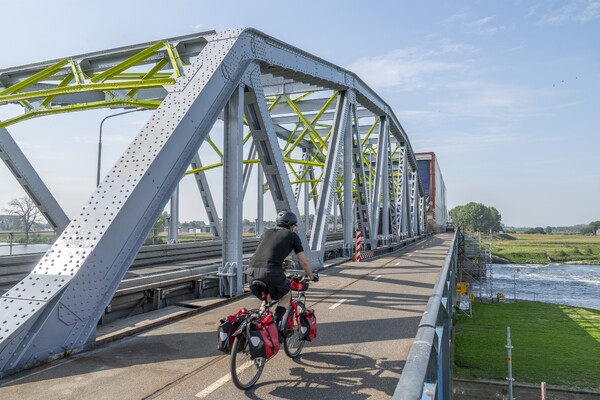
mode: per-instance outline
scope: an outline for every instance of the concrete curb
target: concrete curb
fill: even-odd
[[[456,393],[460,391],[459,386],[472,386],[475,391],[477,386],[483,388],[480,390],[493,391],[500,393],[507,388],[507,381],[501,381],[477,379],[453,378],[455,392],[454,394],[455,398],[461,398],[456,396],[465,393]],[[560,395],[559,399],[580,399],[597,398],[600,394],[600,390],[582,389],[553,385],[548,384],[546,388],[547,394],[554,398],[552,395]],[[512,384],[514,389],[528,392],[519,394],[519,398],[529,398],[525,394],[539,394],[541,390],[541,384],[520,382]],[[470,395],[474,395],[471,391]]]

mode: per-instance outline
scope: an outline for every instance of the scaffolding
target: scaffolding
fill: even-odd
[[[460,236],[459,251],[458,276],[456,291],[458,311],[469,316],[472,316],[472,303],[475,298],[482,300],[494,298],[492,257],[491,252],[491,244],[483,244],[481,238],[481,234],[474,236],[464,234]]]

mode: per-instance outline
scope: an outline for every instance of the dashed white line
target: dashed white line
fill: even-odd
[[[328,308],[330,309],[334,309],[338,307],[348,299],[343,299],[339,301],[333,305]]]
[[[205,398],[207,397],[230,380],[232,375],[229,373],[228,374],[219,379],[209,386],[200,392],[195,395],[195,397],[200,398]],[[238,367],[239,371],[245,370],[253,364],[253,361],[249,361]]]
[[[211,394],[216,390],[226,383],[231,379],[231,374],[227,374],[200,392],[195,395],[195,397],[200,398],[205,398]]]

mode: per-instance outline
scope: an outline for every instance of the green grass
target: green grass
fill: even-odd
[[[519,301],[512,303],[498,303],[490,304],[474,303],[473,318],[462,315],[458,317],[455,330],[454,373],[455,377],[504,380],[507,375],[507,326],[511,327],[513,376],[517,382],[538,383],[545,382],[549,384],[592,389],[600,389],[600,310],[589,309],[534,302]]]
[[[505,234],[495,237],[492,243],[492,253],[508,260],[513,263],[533,263],[546,264],[552,262],[574,262],[596,264],[600,264],[600,236],[569,235],[553,234],[548,235],[536,234]]]

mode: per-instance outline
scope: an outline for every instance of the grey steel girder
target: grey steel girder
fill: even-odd
[[[177,185],[170,199],[170,213],[168,227],[168,243],[173,244],[178,243],[179,235],[178,227],[179,225],[179,185]]]
[[[3,316],[10,316],[3,325],[0,334],[0,369],[4,372],[35,363],[54,355],[79,349],[94,337],[96,324],[146,237],[223,108],[237,102],[236,118],[224,117],[237,127],[226,130],[227,155],[230,159],[229,170],[223,175],[234,180],[226,193],[241,189],[241,157],[236,152],[241,150],[241,105],[243,101],[252,134],[277,210],[288,209],[299,214],[262,88],[261,77],[265,75],[347,93],[336,116],[327,154],[324,182],[316,217],[320,222],[313,225],[310,247],[304,230],[299,233],[312,266],[319,266],[322,262],[325,232],[336,182],[337,167],[347,131],[352,133],[356,181],[363,181],[358,196],[365,199],[362,228],[370,232],[371,211],[366,193],[357,107],[363,107],[375,116],[385,116],[390,125],[390,131],[397,141],[405,146],[405,162],[415,171],[417,164],[406,134],[385,102],[352,73],[255,30],[248,29],[198,36],[190,39],[190,51],[197,60],[182,70],[174,85],[166,87],[167,94],[150,119],[97,188],[79,214],[75,216],[30,275],[1,297],[0,306]],[[241,201],[225,210],[224,245],[224,262],[237,263],[235,291],[240,292],[241,276],[241,259],[238,254],[241,230],[236,231],[241,217]],[[80,66],[88,62],[88,68],[106,68],[114,54],[114,64],[123,60],[123,54],[133,48],[76,57]],[[0,83],[10,86],[23,70],[0,70]],[[349,119],[340,115],[348,112],[351,108],[354,129],[348,130]],[[413,211],[418,212],[418,193],[413,196]],[[413,193],[423,189],[415,176]],[[373,235],[362,234],[374,249]],[[41,70],[52,62],[28,67]]]
[[[348,113],[348,121],[346,125],[346,130],[344,134],[343,173],[343,210],[342,214],[343,222],[343,235],[344,251],[346,256],[350,257],[353,254],[354,220],[356,213],[354,212],[353,195],[353,135],[351,123],[351,117]]]
[[[224,161],[223,184],[224,189],[223,204],[223,209],[227,211],[223,215],[223,267],[218,273],[228,278],[229,295],[238,295],[243,293],[244,276],[242,242],[242,225],[243,203],[238,197],[242,193],[243,187],[242,165],[243,157],[243,125],[244,91],[243,86],[238,86],[225,107],[224,144]]]
[[[376,239],[378,235],[379,219],[379,211],[381,204],[380,193],[386,190],[382,189],[383,182],[387,177],[384,170],[384,165],[387,166],[389,156],[387,151],[388,147],[387,138],[388,140],[388,125],[385,117],[380,117],[379,126],[380,130],[379,135],[379,142],[376,167],[376,173],[371,202],[372,211],[371,212],[371,232]]]
[[[241,62],[232,49],[243,45],[238,39],[239,31],[213,35],[202,52],[217,63],[209,65],[197,63],[180,79],[95,192],[81,212],[76,216],[29,276],[3,295],[0,306],[4,315],[18,315],[5,323],[0,338],[0,368],[4,371],[40,361],[51,355],[81,347],[94,336],[96,324],[156,219],[170,197],[205,136],[236,87],[248,63]]]
[[[204,171],[196,172],[194,174],[203,204],[209,220],[209,224],[211,227],[211,231],[215,239],[222,239],[222,228],[208,182]],[[193,158],[191,164],[191,168],[195,170],[202,167],[202,162],[197,152]]]
[[[371,214],[370,197],[367,192],[364,168],[364,162],[362,158],[363,153],[362,151],[361,136],[356,124],[357,119],[356,112],[355,103],[351,103],[351,107],[353,122],[352,126],[353,156],[353,165],[355,180],[355,185],[357,194],[356,209],[356,222],[361,233],[364,243],[367,247],[372,249],[375,241],[371,229]]]
[[[277,211],[288,210],[300,216],[297,203],[289,181],[283,158],[271,120],[262,89],[260,78],[260,69],[256,64],[249,72],[247,76],[247,87],[245,95],[245,106],[248,123],[263,169]],[[314,269],[319,269],[322,264],[322,257],[318,257],[317,253],[311,251],[306,238],[306,227],[302,223],[298,227],[298,232],[307,257]]]
[[[52,227],[56,234],[60,234],[69,223],[69,219],[60,206],[19,147],[5,128],[0,128],[0,157],[25,191],[41,212]]]
[[[348,123],[349,107],[349,100],[346,91],[339,91],[331,138],[326,159],[326,164],[323,178],[321,184],[320,191],[319,202],[312,226],[312,233],[310,245],[311,250],[315,252],[319,252],[319,258],[322,259],[325,248],[324,249],[329,223],[329,219],[335,190],[337,186],[337,178],[339,171],[339,163]]]
[[[244,165],[243,174],[243,198],[245,199],[247,188],[249,184],[251,174],[253,165],[252,163],[247,163],[249,164]],[[254,142],[252,142],[249,150],[247,159],[250,160],[254,159],[256,156],[256,152]]]

